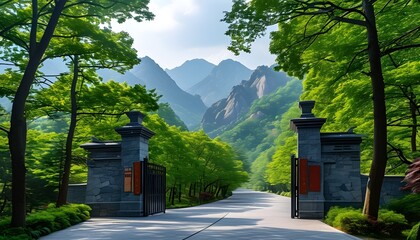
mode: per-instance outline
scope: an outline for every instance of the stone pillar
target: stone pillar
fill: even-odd
[[[324,217],[324,198],[323,191],[324,193],[323,184],[323,166],[321,158],[321,140],[320,129],[327,119],[323,118],[319,118],[315,117],[312,111],[316,101],[302,101],[298,103],[302,111],[301,117],[296,119],[291,119],[291,127],[298,135],[298,158],[307,160],[307,169],[305,169],[307,176],[305,184],[307,184],[308,191],[302,194],[299,194],[299,218],[309,218],[320,219]],[[312,170],[318,173],[320,183],[311,183],[312,176],[309,175]],[[311,184],[320,186],[321,187],[315,191],[311,191]]]
[[[127,112],[127,115],[130,119],[130,123],[115,130],[122,136],[121,147],[121,169],[133,168],[133,163],[139,161],[141,162],[147,160],[148,156],[148,141],[154,134],[153,132],[142,125],[142,121],[144,116],[140,111]],[[121,190],[121,199],[119,216],[143,216],[143,194],[135,195],[134,192],[124,192],[123,187]],[[123,172],[121,172],[121,176],[123,176]],[[142,178],[141,183],[144,182]]]

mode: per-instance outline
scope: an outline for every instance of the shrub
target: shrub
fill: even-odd
[[[329,225],[333,226],[333,223],[336,218],[338,214],[343,213],[354,210],[355,209],[350,207],[344,208],[336,206],[334,206],[330,208],[326,216],[324,221]]]
[[[409,234],[407,238],[407,240],[416,240],[420,239],[420,232],[419,230],[420,226],[420,222],[415,225],[414,225]]]
[[[333,223],[333,226],[341,230],[351,234],[364,235],[369,235],[371,231],[372,226],[370,225],[367,217],[357,210],[353,209],[353,210],[345,212],[339,213],[336,217]]]
[[[360,209],[354,209],[350,207],[346,208],[332,207],[327,214],[325,220],[326,223],[334,227],[351,234],[367,236],[388,237],[398,237],[402,236],[402,232],[409,227],[408,223],[404,216],[401,214],[396,213],[390,210],[379,210],[378,222],[372,222],[368,220],[367,216],[363,215]]]
[[[390,210],[388,210],[384,209],[379,211],[378,221],[377,226],[378,230],[384,235],[394,237],[401,236],[402,231],[408,228],[410,228],[409,227],[408,223],[403,214],[396,213]]]
[[[47,228],[51,230],[53,229],[53,224],[55,220],[55,216],[48,213],[49,212],[43,211],[39,211],[29,215],[26,220],[26,226],[32,231],[43,228]]]
[[[399,213],[403,214],[409,222],[413,223],[418,222],[420,221],[420,194],[409,194],[401,198],[392,200],[387,206],[387,208],[396,212]]]
[[[0,220],[0,240],[7,239],[30,239],[34,238],[36,239],[55,231],[63,229],[86,220],[90,217],[89,211],[91,210],[89,206],[81,204],[73,204],[69,205],[66,205],[59,208],[51,207],[51,206],[44,210],[41,210],[28,215],[26,222],[26,228],[10,228],[10,218]]]

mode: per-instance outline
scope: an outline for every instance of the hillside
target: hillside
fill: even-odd
[[[278,129],[279,121],[284,113],[289,109],[291,105],[296,104],[302,91],[302,84],[300,80],[292,79],[284,86],[280,87],[274,92],[254,101],[249,110],[237,123],[222,130],[220,136],[223,140],[228,142],[238,150],[242,156],[247,156],[247,160],[246,165],[249,167],[254,160],[264,151],[274,145],[274,141],[280,133]]]

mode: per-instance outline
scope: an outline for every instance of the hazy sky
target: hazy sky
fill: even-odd
[[[134,46],[137,50],[140,57],[148,56],[155,60],[162,68],[173,68],[180,65],[187,60],[198,58],[203,58],[212,63],[216,64],[225,59],[230,58],[239,61],[248,67],[253,69],[260,65],[270,65],[274,63],[275,57],[269,53],[268,49],[269,45],[269,39],[268,34],[263,38],[256,41],[253,46],[252,54],[241,53],[238,57],[226,49],[230,41],[229,37],[224,34],[227,29],[227,24],[219,20],[223,18],[223,11],[230,11],[232,2],[230,0],[151,0],[149,6],[150,10],[156,15],[153,21],[138,23],[134,21],[129,21],[121,25],[113,25],[113,29],[117,31],[123,30],[128,32],[135,39]]]

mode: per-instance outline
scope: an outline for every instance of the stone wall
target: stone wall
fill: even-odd
[[[341,133],[321,133],[322,161],[324,165],[324,186],[325,208],[325,214],[331,206],[350,206],[359,207],[363,201],[362,198],[360,172],[360,150],[361,136],[350,132],[345,132]]]
[[[86,183],[83,183],[79,184],[69,184],[67,201],[71,203],[81,203],[85,204],[86,202]]]
[[[399,189],[405,185],[406,184],[401,181],[404,179],[404,176],[391,176],[389,175],[384,177],[383,185],[381,191],[381,196],[380,203],[381,205],[385,205],[389,203],[392,199],[404,197],[403,196],[410,193],[410,191],[403,191]],[[361,174],[362,184],[362,190],[363,198],[364,200],[368,176],[368,175]]]

